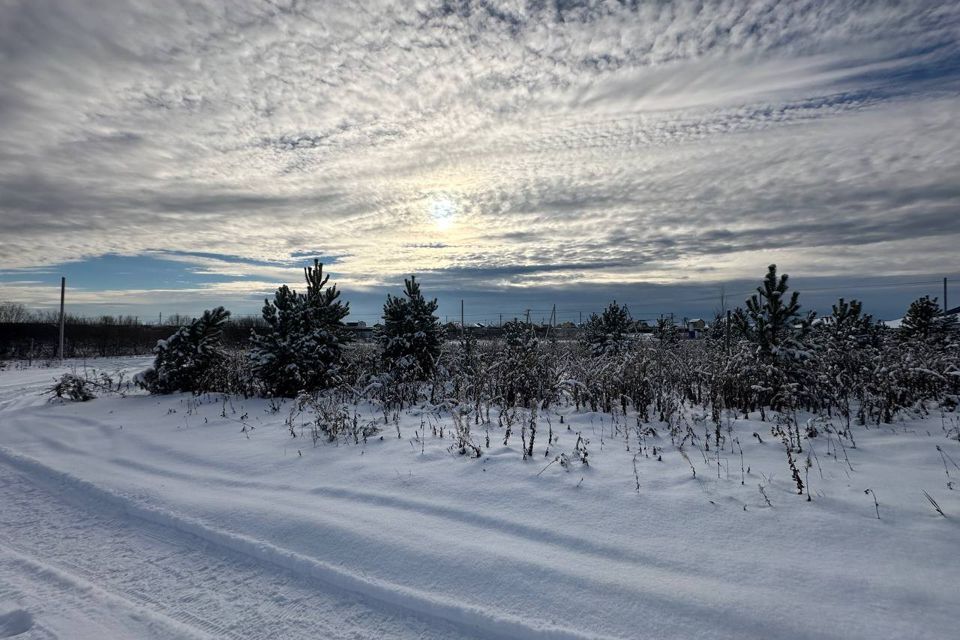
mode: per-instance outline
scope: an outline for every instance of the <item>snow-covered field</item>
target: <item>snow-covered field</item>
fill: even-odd
[[[556,439],[545,456],[547,421],[542,415],[534,459],[523,461],[519,432],[505,446],[495,419],[482,457],[474,460],[451,451],[451,417],[413,410],[385,427],[376,408],[359,406],[358,420],[381,420],[382,433],[361,444],[313,444],[308,434],[294,438],[285,423],[292,405],[219,396],[107,396],[85,403],[50,403],[41,394],[61,369],[34,368],[0,370],[0,638],[459,638],[955,638],[960,628],[956,602],[960,579],[960,492],[949,488],[960,476],[960,443],[944,435],[959,419],[934,408],[929,416],[872,428],[856,427],[856,448],[824,432],[810,440],[812,501],[797,495],[783,446],[770,433],[770,422],[734,420],[722,451],[687,447],[685,460],[661,427],[638,443],[633,418],[560,409],[548,413]],[[139,371],[149,359],[97,362],[99,368]],[[578,432],[589,441],[589,467],[573,456]],[[485,442],[488,428],[474,425],[474,439]],[[934,497],[947,518],[936,513],[923,491]],[[571,464],[547,464],[564,451]]]

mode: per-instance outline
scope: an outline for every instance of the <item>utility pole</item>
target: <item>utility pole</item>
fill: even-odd
[[[59,323],[59,357],[61,364],[64,357],[65,315],[65,277],[61,277],[61,284],[60,308]]]
[[[464,301],[465,300],[461,299],[461,335],[465,337],[466,329],[465,323],[464,306]]]
[[[948,293],[947,286],[947,277],[943,277],[943,305],[944,315],[946,315],[949,310],[947,294]]]
[[[498,326],[502,328],[502,323],[503,325],[502,318],[503,313],[500,313],[499,316],[499,321]]]

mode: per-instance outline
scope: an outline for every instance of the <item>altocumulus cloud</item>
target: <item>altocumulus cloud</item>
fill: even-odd
[[[905,275],[943,272],[958,246],[960,199],[960,5],[954,2],[810,1],[624,2],[118,2],[114,0],[5,0],[0,7],[0,297],[30,301],[37,267],[121,255],[174,260],[211,279],[179,287],[183,300],[245,299],[298,276],[297,263],[308,253],[334,257],[336,275],[343,286],[370,293],[410,272],[426,273],[445,290],[529,292],[563,286],[572,274],[601,288],[689,281],[731,281],[761,274],[768,262],[779,262],[798,276]],[[147,305],[152,291],[137,282],[87,289],[87,301],[117,299]]]

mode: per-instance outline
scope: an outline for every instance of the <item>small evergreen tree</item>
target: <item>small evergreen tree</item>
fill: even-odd
[[[678,342],[679,338],[677,328],[671,316],[660,316],[657,320],[653,334],[661,344],[674,344]]]
[[[832,314],[826,317],[813,336],[814,352],[814,365],[817,387],[813,392],[816,404],[831,411],[835,408],[850,426],[853,400],[861,396],[864,386],[863,377],[873,353],[872,349],[873,317],[862,313],[862,304],[856,300],[847,301],[841,297],[832,307]]]
[[[734,333],[754,347],[755,355],[747,375],[755,380],[756,400],[762,412],[764,406],[770,406],[776,409],[795,409],[801,401],[800,391],[811,388],[804,378],[809,372],[802,366],[802,362],[808,355],[804,343],[815,315],[813,311],[802,318],[800,314],[799,293],[795,291],[788,296],[788,276],[784,274],[778,277],[776,267],[773,263],[768,268],[763,284],[746,302],[746,309],[736,309],[732,316]]]
[[[708,339],[712,341],[721,341],[725,340],[727,331],[727,321],[726,316],[719,311],[715,311],[713,320],[709,325],[705,334]]]
[[[277,289],[273,301],[266,299],[261,313],[267,326],[262,332],[253,331],[251,357],[253,371],[268,395],[294,397],[301,391],[311,391],[330,387],[338,381],[338,368],[341,363],[342,346],[349,338],[342,321],[349,313],[349,304],[339,300],[340,294],[335,285],[327,286],[329,275],[323,275],[322,264],[314,259],[314,266],[304,268],[307,291],[301,294],[285,285]]]
[[[868,329],[872,321],[872,316],[862,313],[862,303],[855,299],[847,303],[844,298],[840,298],[836,304],[832,305],[832,312],[829,317],[829,327],[832,334],[838,338],[855,337]]]
[[[786,299],[788,288],[788,274],[783,274],[778,279],[776,264],[770,264],[762,286],[757,288],[757,294],[752,295],[746,302],[746,311],[742,312],[738,309],[734,316],[734,321],[738,326],[738,333],[751,339],[759,345],[762,354],[768,355],[777,351],[795,331],[795,325],[801,321],[800,314],[799,293],[795,291]]]
[[[443,329],[436,314],[438,303],[436,299],[427,301],[421,292],[419,283],[412,276],[405,280],[404,297],[394,297],[388,294],[383,313],[383,323],[376,336],[383,350],[382,357],[391,369],[399,370],[419,381],[424,379],[432,373],[440,354],[443,337]]]
[[[631,322],[626,305],[618,305],[614,300],[600,315],[592,314],[586,325],[583,339],[590,349],[593,355],[599,355],[607,353],[618,353],[626,349],[628,345],[628,336],[631,326]]]
[[[949,339],[956,331],[956,317],[943,314],[936,297],[924,296],[912,302],[900,325],[900,336],[905,340],[910,340],[928,342],[940,342]]]
[[[137,382],[152,393],[166,394],[182,391],[196,392],[213,391],[218,368],[225,360],[222,341],[222,329],[231,314],[222,307],[204,311],[201,318],[193,320],[189,325],[181,327],[168,339],[159,341],[154,350],[155,358],[154,367],[137,376]]]

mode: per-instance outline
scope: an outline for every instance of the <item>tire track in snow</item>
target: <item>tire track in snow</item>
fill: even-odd
[[[552,529],[521,522],[494,514],[458,508],[451,505],[434,503],[387,493],[380,493],[332,485],[304,486],[232,477],[199,465],[197,471],[203,474],[198,476],[141,461],[110,457],[105,462],[156,477],[184,482],[202,482],[206,487],[217,486],[225,493],[242,488],[249,496],[251,491],[263,491],[279,504],[292,494],[316,496],[329,505],[335,504],[352,509],[358,504],[379,510],[376,517],[383,521],[389,521],[398,516],[422,516],[438,522],[469,527],[476,539],[488,539],[493,536],[537,544],[542,548],[550,548],[562,553],[582,557],[584,563],[598,561],[621,567],[635,567],[648,572],[655,568],[673,577],[680,577],[706,584],[708,580],[720,581],[723,577],[709,567],[692,567],[679,561],[581,536],[568,535]]]
[[[45,487],[55,485],[48,475],[25,473],[15,465],[0,464],[0,557],[13,559],[0,564],[0,588],[5,573],[29,574],[42,585],[40,597],[52,602],[95,594],[95,600],[133,613],[129,617],[149,618],[166,629],[152,637],[227,638],[443,638],[464,638],[463,634],[448,625],[381,608],[372,608],[363,600],[344,594],[331,594],[312,581],[163,526],[129,517],[112,505],[75,492],[68,482],[55,495]],[[126,632],[124,637],[143,637],[143,632]],[[87,509],[73,506],[78,500]]]
[[[488,611],[483,608],[354,573],[307,556],[284,549],[269,542],[214,528],[203,522],[141,503],[77,477],[51,468],[30,457],[0,447],[0,460],[42,482],[51,485],[63,485],[87,498],[119,509],[130,516],[200,538],[210,544],[289,571],[306,578],[315,579],[340,590],[358,594],[367,599],[441,623],[450,624],[465,630],[474,630],[484,637],[512,638],[526,640],[546,639],[557,640],[600,640],[604,637]]]
[[[0,568],[6,567],[28,575],[34,586],[30,595],[46,602],[56,602],[59,608],[67,607],[77,610],[89,610],[91,601],[105,602],[113,608],[125,610],[131,618],[147,619],[147,627],[154,629],[160,627],[158,637],[171,637],[207,640],[212,636],[160,611],[146,607],[123,594],[105,589],[74,571],[37,558],[26,549],[8,542],[0,542]],[[57,638],[57,634],[44,629],[41,621],[36,629],[46,637]],[[6,596],[16,595],[11,591]]]

